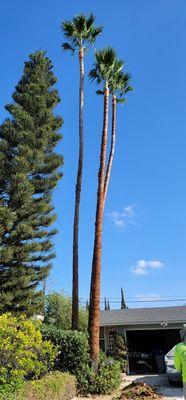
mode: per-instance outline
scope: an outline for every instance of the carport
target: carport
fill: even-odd
[[[128,372],[133,374],[150,373],[164,373],[164,355],[176,344],[180,341],[179,331],[186,322],[186,306],[178,306],[174,307],[164,307],[144,308],[132,309],[101,311],[100,336],[100,345],[108,354],[112,354],[112,337],[113,331],[125,337],[128,352],[129,369]]]

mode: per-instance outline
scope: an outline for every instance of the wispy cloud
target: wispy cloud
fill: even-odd
[[[164,268],[164,263],[158,260],[149,260],[141,259],[131,268],[131,272],[135,274],[135,275],[142,276],[147,275],[151,269],[160,269]]]
[[[136,225],[136,223],[134,220],[135,215],[134,208],[132,205],[127,205],[129,206],[125,206],[121,212],[115,211],[109,212],[108,215],[117,227],[125,227],[127,223],[131,224]]]
[[[161,295],[157,294],[139,294],[135,296],[137,300],[142,301],[154,301],[163,300],[163,297]]]

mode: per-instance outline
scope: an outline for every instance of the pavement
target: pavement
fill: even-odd
[[[162,400],[184,400],[183,393],[183,388],[179,386],[170,386],[168,382],[167,377],[164,373],[159,375],[129,375],[125,377],[125,381],[123,382],[123,386],[125,386],[129,385],[132,381],[138,382],[142,381],[154,387],[157,391],[157,392],[163,396]]]

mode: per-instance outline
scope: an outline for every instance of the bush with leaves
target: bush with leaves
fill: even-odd
[[[124,336],[121,335],[116,333],[117,332],[113,332],[109,334],[112,335],[112,349],[113,347],[112,353],[109,354],[112,356],[112,357],[120,362],[121,366],[123,372],[126,372],[127,368],[127,350]]]
[[[109,394],[119,386],[121,374],[121,367],[119,361],[107,357],[101,352],[98,371],[96,373],[91,365],[88,340],[88,336],[82,332],[72,331],[63,331],[54,327],[43,324],[42,329],[43,337],[46,339],[50,339],[54,344],[59,346],[60,350],[56,364],[56,368],[62,371],[68,371],[76,376],[79,393],[84,394]]]
[[[82,369],[85,364],[86,366],[89,362],[89,351],[88,338],[86,334],[82,332],[74,331],[66,331],[59,329],[54,326],[47,325],[43,324],[41,328],[42,330],[43,338],[51,341],[55,345],[59,346],[59,352],[58,357],[56,362],[56,366],[59,370],[64,371],[68,371],[76,375],[78,371]]]
[[[22,315],[20,316],[14,316],[9,313],[0,315],[0,384],[9,384],[19,382],[23,379],[38,378],[52,369],[59,350],[49,341],[43,340],[42,335],[40,331],[38,321],[37,325],[31,320]]]
[[[89,394],[110,394],[119,387],[121,380],[121,367],[120,362],[110,357],[107,357],[101,352],[98,369],[96,372],[91,366],[86,366],[78,373],[77,377],[79,392],[84,395]]]
[[[55,292],[45,296],[45,323],[53,326],[53,325],[60,329],[65,330],[71,330],[72,310],[72,302],[70,297],[66,295],[63,292],[59,293]],[[86,332],[88,327],[88,313],[86,309],[81,306],[79,308],[79,330]]]

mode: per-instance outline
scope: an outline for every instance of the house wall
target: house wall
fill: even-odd
[[[182,323],[170,323],[166,325],[168,326],[163,326],[161,325],[163,324],[160,323],[156,324],[149,324],[123,325],[113,326],[115,325],[102,327],[100,329],[100,347],[106,352],[110,350],[110,348],[109,348],[111,345],[109,341],[109,334],[114,331],[121,335],[125,337],[125,341],[127,339],[126,335],[127,331],[152,330],[160,330],[177,329],[181,329],[183,325]]]

